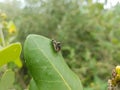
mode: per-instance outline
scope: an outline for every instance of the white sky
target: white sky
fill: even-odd
[[[106,8],[110,8],[114,6],[118,3],[120,3],[120,0],[107,0],[107,4],[103,7]],[[104,3],[106,1],[104,0],[99,0],[99,2]]]

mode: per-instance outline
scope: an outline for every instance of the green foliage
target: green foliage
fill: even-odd
[[[33,78],[34,79],[37,86],[40,90],[72,90],[82,90],[82,86],[80,81],[78,77],[70,70],[64,61],[62,55],[61,57],[61,53],[59,51],[58,53],[54,51],[51,40],[42,36],[36,35],[29,35],[26,40],[25,42],[24,49],[24,54],[26,62],[27,65]]]
[[[0,89],[3,90],[17,89],[18,90],[18,86],[16,89],[15,84],[16,84],[15,79],[17,78],[15,78],[15,74],[17,74],[18,69],[16,66],[17,65],[20,69],[22,66],[22,64],[20,59],[21,49],[22,51],[21,45],[20,43],[16,43],[10,44],[11,40],[12,42],[14,37],[15,37],[16,27],[15,25],[11,20],[8,24],[7,21],[7,15],[4,13],[0,11],[0,76],[2,77],[0,81]],[[16,77],[17,76],[19,75],[16,75]]]
[[[20,68],[22,67],[22,63],[20,59],[21,50],[22,48],[21,49],[21,44],[19,43],[12,43],[14,44],[9,44],[11,45],[7,46],[6,47],[1,49],[0,52],[0,58],[1,56],[0,61],[0,74],[1,72],[0,78],[1,76],[0,83],[0,89],[2,90],[6,90],[15,89],[15,83],[16,77],[15,79],[15,74],[19,72],[17,72],[18,70],[16,66],[16,65]],[[1,74],[4,73],[3,75]],[[18,89],[17,87],[16,89]],[[11,70],[12,69],[14,70]]]
[[[22,64],[20,60],[20,58],[21,48],[22,50],[21,45],[20,43],[16,43],[9,45],[10,46],[3,48],[5,49],[0,50],[0,58],[1,56],[0,61],[0,66],[7,64],[9,62],[13,62],[17,65],[18,65],[19,68],[20,66],[21,68]]]
[[[46,36],[50,38],[56,39],[56,40],[61,42],[62,44],[62,55],[64,56],[65,60],[70,68],[80,77],[83,84],[85,88],[83,89],[92,90],[105,90],[106,88],[107,79],[109,78],[110,74],[112,68],[118,64],[119,64],[120,52],[119,50],[120,46],[120,16],[119,18],[120,12],[120,5],[118,4],[110,9],[104,9],[104,4],[98,3],[93,3],[92,0],[38,0],[25,0],[25,6],[21,4],[15,0],[11,0],[14,2],[10,2],[2,3],[0,4],[0,8],[4,10],[15,22],[19,30],[18,33],[16,41],[19,41],[23,43],[27,35],[34,33]],[[99,87],[101,84],[103,88]],[[105,0],[106,2],[107,4],[107,0]],[[96,1],[99,2],[99,0]],[[27,76],[27,74],[24,75]],[[27,73],[26,69],[25,70]]]
[[[29,90],[39,90],[34,80],[32,78],[29,85]]]
[[[3,75],[0,81],[0,90],[10,90],[13,86],[13,84],[15,80],[15,73],[11,70],[7,70]]]
[[[79,6],[79,1],[75,0],[74,1],[70,0],[68,2],[65,0],[55,1],[57,0],[50,0],[47,2],[41,2],[41,6],[35,7],[33,7],[33,4],[28,7],[27,5],[23,10],[22,17],[20,21],[20,24],[18,24],[19,29],[19,34],[17,38],[22,42],[24,42],[25,37],[29,34],[31,33],[35,33],[50,37],[62,42],[62,53],[65,58],[66,61],[70,68],[82,79],[83,86],[90,89],[91,88],[97,90],[101,90],[101,88],[96,86],[101,85],[107,81],[109,75],[111,75],[107,72],[110,71],[114,66],[115,65],[119,63],[120,51],[119,52],[120,44],[120,30],[119,25],[120,23],[119,10],[118,6],[113,8],[109,10],[105,10],[103,4],[97,3],[90,3],[84,6],[81,2]],[[97,83],[96,82],[96,77],[101,80],[101,82]],[[18,20],[15,21],[18,22]]]

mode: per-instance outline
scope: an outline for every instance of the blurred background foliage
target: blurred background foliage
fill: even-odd
[[[105,0],[105,2],[103,3],[99,3],[99,0],[96,0],[96,3],[91,0],[22,0],[4,0],[4,2],[0,2],[0,9],[8,15],[8,19],[12,19],[15,23],[17,27],[17,35],[15,40],[13,41],[19,41],[23,44],[25,39],[28,34],[38,34],[43,35],[61,42],[62,44],[62,53],[66,61],[69,66],[80,78],[84,87],[84,90],[106,90],[107,86],[107,81],[110,77],[111,70],[117,65],[119,64],[120,52],[120,6],[119,2],[116,6],[109,8],[111,9],[105,9],[104,6],[109,0]],[[21,76],[27,87],[29,82],[27,72],[25,65],[24,65],[21,71]],[[24,58],[21,54],[22,59],[24,59]],[[23,88],[22,86],[26,86],[24,85],[20,86]]]

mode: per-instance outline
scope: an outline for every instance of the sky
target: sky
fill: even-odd
[[[120,0],[107,0],[107,4],[103,6],[105,7],[103,8],[109,8],[113,7],[118,3],[120,3]],[[99,2],[104,3],[106,1],[104,0],[99,0]]]
[[[120,0],[107,0],[107,4],[105,5],[104,6],[105,10],[106,8],[111,9],[109,8],[113,7],[118,3],[120,3]],[[104,3],[106,1],[104,0],[98,0],[99,2]],[[20,1],[23,3],[24,3],[24,0],[17,0]],[[4,0],[0,0],[0,2],[6,1]],[[97,0],[92,0],[95,1]],[[11,1],[12,1],[13,0],[11,0]]]

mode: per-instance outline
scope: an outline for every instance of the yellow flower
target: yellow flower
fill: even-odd
[[[16,30],[11,28],[10,30],[9,28],[9,33],[12,34],[16,32]]]
[[[9,34],[12,34],[16,32],[16,28],[15,24],[11,21],[8,23],[8,30]]]
[[[116,66],[115,71],[116,69],[116,73],[120,75],[120,66]]]

